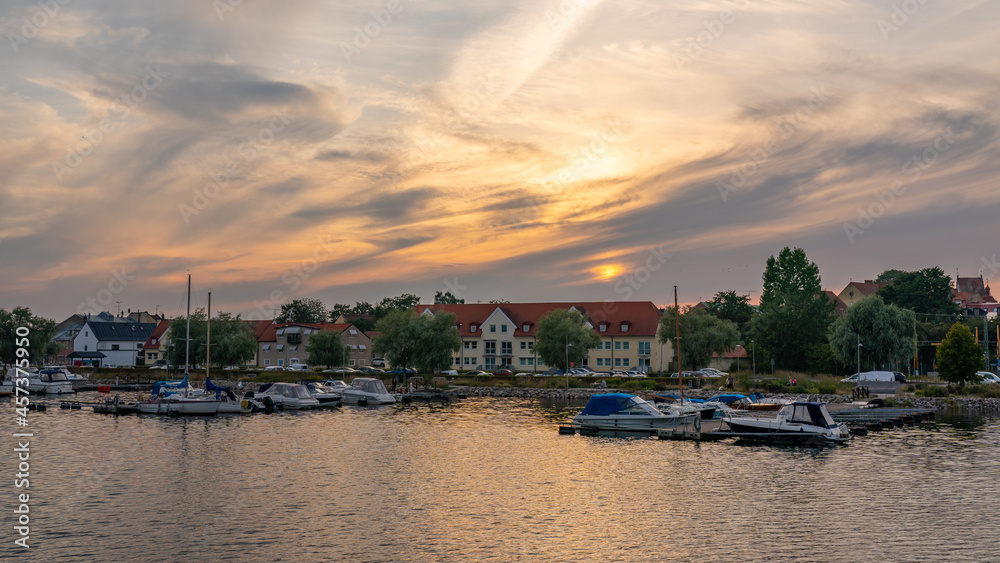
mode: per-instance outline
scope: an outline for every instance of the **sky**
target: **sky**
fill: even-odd
[[[916,270],[937,265],[950,275],[998,277],[1000,57],[995,38],[1000,4],[973,0],[694,1],[594,0],[414,1],[110,0],[5,1],[0,9],[0,308],[23,306],[58,321],[78,312],[136,310],[183,315],[187,274],[192,275],[192,305],[204,307],[210,290],[213,310],[266,319],[292,298],[317,298],[329,306],[414,292],[430,303],[438,290],[471,301],[649,300],[659,304],[696,302],[730,290],[759,299],[765,261],[786,246],[802,248],[819,269],[825,288],[838,292],[851,280],[871,279],[886,269]]]

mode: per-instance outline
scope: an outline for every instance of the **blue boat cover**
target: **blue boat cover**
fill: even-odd
[[[213,383],[207,376],[205,381],[206,391],[225,391],[229,387],[219,386]]]
[[[616,413],[629,407],[635,402],[635,396],[622,393],[611,393],[591,396],[581,415],[586,415],[605,416]]]
[[[175,391],[179,388],[186,388],[188,384],[187,373],[181,381],[159,381],[154,384],[151,394],[154,395],[158,395],[161,389],[165,390],[167,392]]]
[[[727,404],[744,399],[747,397],[741,394],[722,394],[708,399],[705,401],[712,402],[719,402],[725,404]]]

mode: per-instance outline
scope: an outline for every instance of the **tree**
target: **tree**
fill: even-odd
[[[227,312],[221,312],[211,321],[211,365],[222,367],[229,365],[241,365],[252,359],[257,350],[257,341],[250,327],[244,323],[239,315],[235,316]],[[199,308],[191,315],[190,332],[191,337],[190,354],[190,362],[191,366],[205,363],[207,356],[208,323],[205,309]],[[179,317],[172,321],[168,330],[171,345],[168,351],[169,364],[184,366],[185,356],[185,340],[187,332],[187,318]]]
[[[750,302],[749,295],[739,295],[734,291],[727,291],[723,292],[718,292],[712,300],[708,304],[708,310],[718,318],[728,320],[738,325],[742,330],[750,321],[754,313],[754,309]]]
[[[857,366],[859,352],[862,367],[867,366],[871,369],[894,366],[898,363],[904,362],[913,356],[916,333],[916,315],[910,310],[887,304],[878,295],[864,298],[848,308],[846,315],[837,319],[831,326],[829,332],[830,345],[840,361],[847,366]]]
[[[975,372],[982,367],[983,349],[976,343],[971,331],[964,325],[960,323],[955,323],[937,349],[937,358],[938,368],[940,379],[963,386],[967,382],[977,382],[979,379]]]
[[[934,267],[912,272],[902,272],[894,276],[892,283],[881,288],[877,293],[887,303],[910,309],[919,314],[946,315],[956,315],[960,314],[960,308],[954,302],[951,281],[939,267]]]
[[[434,304],[465,304],[465,299],[460,299],[454,295],[449,291],[443,293],[440,291],[435,292]]]
[[[681,357],[681,366],[693,369],[707,366],[711,359],[713,353],[721,354],[738,344],[740,335],[737,324],[729,320],[719,318],[702,309],[692,309],[680,315]],[[670,342],[677,350],[675,325],[676,321],[676,309],[669,306],[660,321],[659,339],[662,343]]]
[[[488,303],[493,304],[507,304],[511,303],[507,300],[500,298],[496,298],[489,300]]]
[[[595,348],[601,341],[600,336],[591,328],[587,326],[587,320],[578,310],[554,309],[540,319],[536,331],[536,352],[543,363],[558,367],[564,371],[569,368],[568,362],[579,366],[589,349]]]
[[[331,322],[335,320],[341,315],[352,314],[352,309],[350,305],[340,303],[336,303],[329,311],[330,317]]]
[[[401,368],[414,367],[427,372],[444,369],[451,365],[453,357],[452,352],[459,350],[463,344],[455,326],[455,315],[450,313],[439,313],[435,315],[417,315],[413,309],[398,309],[390,311],[375,324],[379,333],[373,340],[374,352],[385,358],[393,367]]]
[[[769,257],[763,277],[764,284],[758,315],[754,317],[751,326],[751,333],[755,341],[770,352],[778,367],[801,370],[807,369],[806,351],[812,346],[820,345],[826,342],[827,329],[831,322],[834,305],[822,290],[818,267],[807,259],[805,252],[800,248],[792,249],[785,247],[777,257]]]
[[[5,369],[14,365],[21,358],[17,354],[17,350],[22,348],[28,352],[27,358],[30,364],[42,364],[46,357],[58,353],[59,347],[53,340],[57,333],[55,321],[32,314],[30,308],[20,306],[8,311],[0,308],[0,353]],[[17,333],[18,329],[22,327],[28,331],[27,337]],[[18,341],[23,342],[22,338],[27,338],[27,346],[20,346]]]
[[[327,367],[345,364],[345,352],[340,332],[329,330],[322,330],[312,333],[309,337],[309,341],[305,348],[308,355],[308,363],[313,366],[323,365]]]
[[[289,303],[283,304],[279,315],[274,321],[278,323],[321,323],[325,322],[329,315],[323,304],[319,299],[309,298],[303,299],[295,299]]]
[[[896,269],[890,269],[882,272],[875,280],[876,283],[883,283],[890,284],[894,282],[899,276],[906,273],[904,271]]]
[[[257,351],[258,342],[250,326],[242,320],[240,315],[234,316],[227,312],[221,312],[211,323],[211,356],[212,364],[221,367],[232,365],[243,365],[253,358]]]
[[[404,310],[411,310],[420,304],[421,298],[413,294],[402,294],[397,297],[384,297],[375,308],[373,312],[375,317],[376,322],[383,318],[394,311]]]

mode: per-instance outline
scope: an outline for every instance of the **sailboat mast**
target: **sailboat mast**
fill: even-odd
[[[675,310],[675,335],[676,351],[678,375],[679,387],[679,391],[681,399],[681,404],[683,404],[683,372],[681,368],[680,342],[679,325],[679,311],[677,293],[677,285],[674,286]]]
[[[190,304],[191,282],[191,276],[190,273],[188,277],[187,298],[187,319],[185,357],[185,376],[188,376],[190,361],[189,363],[190,341]]]
[[[206,381],[209,377],[210,363],[210,332],[211,310],[211,291],[208,291],[208,309],[206,345]]]

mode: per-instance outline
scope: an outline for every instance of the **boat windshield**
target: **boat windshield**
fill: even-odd
[[[827,428],[834,427],[836,425],[825,406],[817,403],[793,403],[782,408],[779,414],[783,415],[786,421],[791,423],[812,425]]]
[[[307,388],[303,385],[295,385],[289,384],[285,385],[275,386],[277,391],[284,397],[295,398],[311,398]]]
[[[68,379],[64,373],[60,371],[56,371],[48,371],[42,372],[41,379],[42,381],[51,382],[57,382],[68,381]]]
[[[352,388],[369,393],[382,394],[387,394],[388,392],[384,384],[381,380],[372,378],[359,378],[352,381]]]

